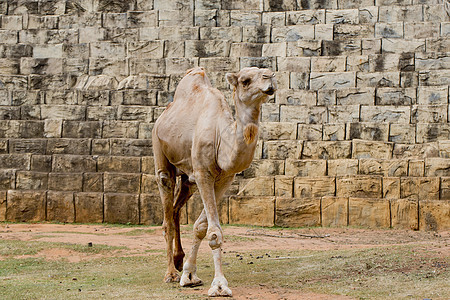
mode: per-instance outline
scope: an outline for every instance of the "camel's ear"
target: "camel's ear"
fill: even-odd
[[[230,84],[235,87],[237,86],[238,82],[238,77],[236,73],[226,73],[226,78],[229,84]]]

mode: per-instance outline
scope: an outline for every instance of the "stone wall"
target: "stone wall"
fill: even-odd
[[[2,0],[0,4],[0,220],[17,221],[106,222],[155,224],[161,222],[162,212],[154,175],[151,139],[151,127],[172,98],[176,85],[188,68],[204,66],[213,84],[230,97],[230,90],[224,74],[248,66],[268,67],[277,72],[279,91],[262,107],[260,138],[254,162],[249,169],[238,175],[227,196],[219,202],[222,222],[274,226],[359,226],[441,230],[450,228],[450,118],[448,109],[450,76],[450,25],[448,1],[400,0],[220,0]],[[183,212],[183,222],[193,223],[203,205],[196,194]]]

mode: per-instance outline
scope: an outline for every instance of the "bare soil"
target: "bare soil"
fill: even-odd
[[[424,245],[431,255],[446,258],[450,257],[450,231],[436,233],[431,232],[400,230],[375,230],[351,228],[274,229],[270,229],[229,226],[223,226],[225,238],[224,251],[234,253],[268,250],[333,250],[360,249],[412,244],[417,245]],[[53,248],[43,250],[34,255],[21,255],[16,258],[40,257],[49,260],[67,259],[71,263],[117,255],[126,256],[161,255],[166,247],[161,227],[124,227],[99,225],[49,224],[0,224],[0,239],[55,242],[85,245],[89,243],[97,245],[118,246],[123,248],[111,252],[95,254],[84,253],[62,248]],[[278,299],[352,299],[351,297],[311,293],[301,294],[289,289],[274,289],[261,285],[257,288],[234,287],[233,291],[235,295],[234,299],[263,299],[267,300]],[[187,254],[191,245],[192,235],[190,226],[183,226],[182,231],[184,249]],[[192,289],[182,290],[182,293],[194,295],[206,295],[208,287],[204,286]],[[207,243],[203,243],[200,249],[201,254],[210,251]],[[276,257],[272,259],[284,259],[284,257]],[[0,255],[0,260],[6,259]]]

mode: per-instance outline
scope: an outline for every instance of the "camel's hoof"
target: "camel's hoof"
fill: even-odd
[[[198,286],[203,284],[202,280],[198,277],[197,276],[195,273],[187,271],[184,271],[181,277],[180,284],[181,286],[186,287],[191,287]]]
[[[231,297],[232,295],[232,290],[228,288],[228,284],[227,280],[223,277],[221,278],[216,278],[214,279],[208,292],[208,296],[213,297],[219,296],[224,297]]]
[[[164,278],[164,282],[168,283],[175,282],[179,282],[180,280],[180,275],[177,273],[166,273],[165,277]]]

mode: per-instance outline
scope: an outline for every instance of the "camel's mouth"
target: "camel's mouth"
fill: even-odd
[[[265,94],[269,95],[273,95],[275,92],[276,91],[272,88],[269,89],[265,91],[263,91]]]

